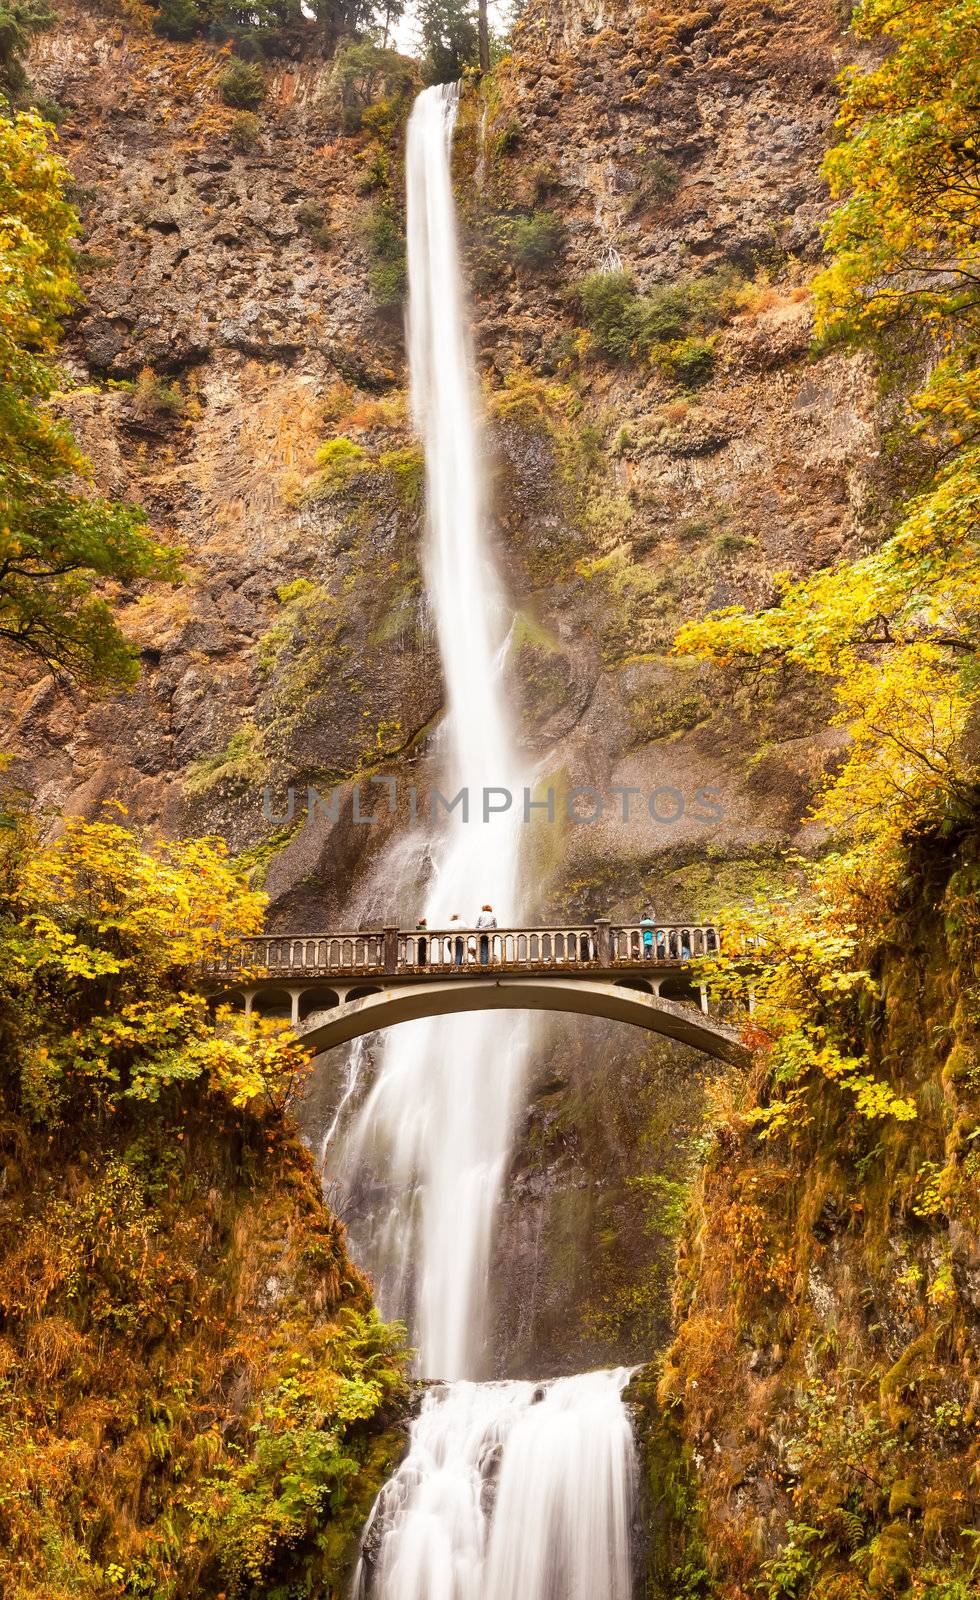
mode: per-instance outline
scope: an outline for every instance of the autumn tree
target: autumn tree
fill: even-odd
[[[24,822],[5,833],[0,878],[0,1029],[5,1037],[5,1084],[8,1103],[29,1119],[52,1125],[68,1114],[156,1101],[197,1081],[239,1107],[258,1101],[282,1106],[305,1067],[306,1054],[283,1026],[222,1016],[217,1030],[199,986],[199,964],[220,955],[244,935],[261,931],[265,901],[229,858],[226,845],[219,839],[160,841],[146,846],[122,822],[69,820],[59,838],[39,848]]]
[[[100,583],[176,576],[176,556],[149,537],[143,513],[133,507],[110,502],[82,488],[92,471],[67,428],[49,409],[58,378],[49,360],[61,334],[61,319],[78,298],[74,245],[79,223],[66,198],[67,170],[52,149],[52,132],[33,111],[0,119],[0,386],[0,640],[54,669],[62,669],[95,686],[120,686],[135,680],[138,659],[118,628]]]

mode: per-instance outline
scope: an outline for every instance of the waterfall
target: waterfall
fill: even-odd
[[[383,1311],[408,1321],[424,1375],[444,1380],[430,1388],[411,1430],[408,1456],[378,1498],[363,1540],[355,1590],[367,1600],[630,1600],[629,1536],[635,1471],[632,1437],[622,1394],[629,1375],[624,1369],[545,1381],[474,1382],[488,1371],[484,1310],[493,1222],[506,1169],[530,1039],[523,1016],[479,1013],[398,1026],[384,1036],[375,1081],[338,1149],[340,1177],[354,1193],[372,1168],[374,1199],[368,1218],[351,1223],[354,1246],[376,1278]],[[502,926],[520,919],[519,845],[525,785],[508,714],[504,647],[510,623],[486,539],[478,441],[475,371],[460,267],[450,161],[458,90],[441,85],[420,94],[409,121],[407,153],[409,315],[408,336],[413,417],[425,451],[427,518],[426,573],[446,683],[447,711],[433,758],[446,797],[468,793],[468,817],[459,803],[425,834],[391,846],[380,877],[389,905],[425,878],[425,915],[431,927],[445,927],[453,911],[470,927],[481,904],[490,901]],[[510,791],[515,803],[506,813],[484,809],[484,791]],[[345,1097],[353,1095],[360,1073],[360,1057],[351,1060]]]
[[[501,925],[519,920],[518,857],[524,775],[513,743],[505,682],[505,643],[510,622],[487,546],[479,455],[474,367],[459,259],[450,159],[458,90],[441,85],[420,94],[409,121],[407,154],[409,315],[408,336],[413,418],[425,449],[428,535],[424,561],[446,683],[447,709],[435,755],[441,791],[450,802],[463,790],[468,798],[446,814],[441,832],[417,850],[430,864],[424,911],[430,926],[445,926],[454,911],[470,927],[483,903],[491,903]],[[384,1037],[376,1081],[339,1156],[347,1186],[357,1186],[356,1173],[368,1156],[385,1176],[386,1196],[362,1252],[378,1280],[383,1309],[408,1321],[416,1340],[421,1372],[443,1378],[478,1377],[485,1371],[483,1310],[492,1225],[510,1146],[514,1108],[526,1056],[527,1020],[479,1013],[402,1025]],[[509,790],[514,806],[484,815],[484,792]],[[390,857],[387,893],[400,890],[398,863]]]
[[[621,1369],[554,1380],[549,1383],[455,1384],[430,1390],[413,1426],[408,1455],[380,1495],[363,1540],[354,1594],[388,1600],[631,1600],[629,1535],[635,1471],[632,1437],[620,1394],[630,1374]]]

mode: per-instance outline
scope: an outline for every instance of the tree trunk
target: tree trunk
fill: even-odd
[[[481,73],[488,73],[490,65],[487,0],[479,0],[478,26],[479,48],[479,64]]]

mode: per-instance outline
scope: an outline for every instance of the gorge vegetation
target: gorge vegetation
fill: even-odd
[[[280,1026],[212,1016],[194,985],[195,968],[245,931],[262,927],[264,903],[220,840],[144,841],[118,818],[61,821],[49,843],[30,798],[9,785],[0,822],[0,1163],[0,1587],[10,1599],[208,1594],[342,1593],[352,1551],[375,1491],[400,1451],[404,1361],[401,1330],[382,1325],[287,1114],[307,1071],[304,1053]],[[67,174],[38,115],[20,111],[0,121],[3,281],[0,302],[3,530],[0,551],[0,632],[8,648],[98,689],[133,684],[139,657],[119,627],[104,580],[178,579],[175,553],[151,539],[143,512],[84,491],[87,462],[47,405],[58,380],[50,361],[61,318],[77,297]]]

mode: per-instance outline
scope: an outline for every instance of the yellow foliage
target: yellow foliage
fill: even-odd
[[[119,823],[87,823],[72,818],[59,838],[20,861],[8,900],[8,920],[0,931],[5,991],[1,998],[18,1040],[19,1078],[24,1107],[37,1121],[55,1121],[71,1103],[91,1097],[110,1108],[124,1100],[155,1101],[179,1084],[201,1079],[239,1107],[260,1099],[281,1109],[306,1066],[306,1053],[281,1025],[223,1017],[217,1031],[203,996],[191,987],[198,965],[219,955],[240,937],[260,931],[265,902],[228,858],[225,842],[216,839],[160,840],[147,847]],[[33,1019],[29,1030],[20,1021],[29,1013]]]

